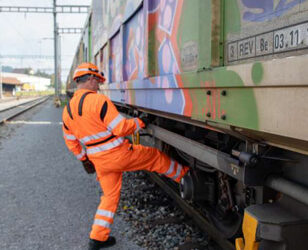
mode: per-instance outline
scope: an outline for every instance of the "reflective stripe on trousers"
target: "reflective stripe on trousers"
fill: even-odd
[[[102,226],[106,228],[110,228],[110,225],[112,225],[108,222],[104,220],[100,219],[95,219],[93,225],[95,225]]]
[[[182,169],[182,165],[178,163],[177,163],[173,160],[172,159],[169,167],[169,169],[163,174],[175,180],[179,177]],[[170,175],[174,172],[174,168],[176,165],[176,171],[175,175],[171,176]]]
[[[107,217],[112,218],[114,217],[114,213],[107,210],[99,209],[98,209],[96,214],[99,215]]]
[[[98,209],[96,213],[96,215],[98,215],[103,216],[108,218],[113,219],[114,215],[114,213],[110,211],[102,209]],[[111,224],[111,223],[103,219],[95,219],[93,225],[96,225],[101,226],[106,228],[110,228]]]

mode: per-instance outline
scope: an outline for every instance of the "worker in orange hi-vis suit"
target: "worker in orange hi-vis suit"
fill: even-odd
[[[98,71],[98,69],[93,63],[82,63],[76,68],[73,79],[77,82],[77,90],[73,97],[64,109],[63,114],[63,129],[65,142],[70,151],[82,162],[85,169],[88,173],[97,173],[97,177],[103,190],[103,194],[95,216],[90,237],[89,249],[99,249],[113,245],[117,242],[114,237],[110,236],[110,227],[119,202],[123,171],[132,171],[141,170],[154,171],[172,178],[175,182],[180,182],[181,178],[186,174],[189,168],[178,163],[157,149],[140,145],[132,145],[123,137],[137,132],[149,122],[147,118],[142,118],[126,119],[119,113],[114,105],[109,98],[102,94],[97,93],[99,88],[99,84],[105,81],[104,75]]]

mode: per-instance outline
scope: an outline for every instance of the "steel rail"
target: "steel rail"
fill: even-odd
[[[207,221],[205,217],[203,216],[185,201],[181,197],[172,187],[161,179],[157,174],[149,172],[147,172],[151,179],[157,183],[172,199],[174,199],[184,212],[188,214],[194,221],[201,230],[205,232],[213,238],[216,243],[226,250],[234,250],[235,246],[223,236],[223,234],[219,231],[211,224]]]
[[[11,119],[28,110],[44,102],[49,99],[49,95],[48,97],[42,97],[25,103],[19,104],[4,110],[2,111],[5,111],[16,108],[22,105],[33,103],[32,105],[28,106],[23,109],[18,110],[18,111],[13,113],[6,117],[1,119],[0,122],[0,124],[2,124],[6,121]]]
[[[37,99],[32,99],[28,101],[21,103],[20,103],[16,105],[12,106],[2,109],[0,109],[0,113],[3,112],[7,111],[11,109],[13,109],[19,106],[25,105],[32,102],[39,100],[41,98],[35,98]]]

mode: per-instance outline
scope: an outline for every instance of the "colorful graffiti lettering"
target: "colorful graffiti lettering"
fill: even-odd
[[[136,78],[142,79],[144,76],[144,61],[143,57],[144,51],[144,24],[143,7],[134,15],[134,17],[129,20],[124,28],[124,43],[125,49],[123,55],[124,68],[123,75],[123,81],[138,79]]]
[[[253,9],[258,9],[258,12],[246,11],[243,15],[243,19],[249,21],[255,22],[259,22],[268,21],[273,19],[282,15],[291,9],[295,6],[307,0],[295,0],[291,1],[285,0],[280,0],[278,4],[275,7],[275,0],[257,0],[259,1],[251,0],[242,0],[243,5],[248,8]],[[261,8],[262,12],[259,11]]]

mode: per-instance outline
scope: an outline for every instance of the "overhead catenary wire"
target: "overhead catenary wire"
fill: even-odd
[[[67,7],[76,7],[80,10],[85,8],[89,9],[90,1],[74,1],[73,6],[71,1],[56,0],[56,5],[57,11],[62,12],[59,16],[59,20],[66,15],[62,14],[76,13],[81,11],[76,11],[76,9],[72,9]],[[41,2],[43,1],[28,0],[30,1],[5,1],[1,0],[0,5],[8,5],[13,7],[17,7],[21,5],[26,5],[30,8],[34,8],[38,6],[45,8],[53,8],[53,0]],[[24,37],[26,36],[21,34],[15,26],[14,29],[21,38],[24,43],[28,45],[32,43],[34,43]],[[41,61],[37,61],[34,63],[25,63],[29,65],[28,67],[32,67],[32,65],[40,65]],[[74,33],[81,34],[74,29],[75,32],[64,30],[65,34],[69,34]],[[70,48],[75,46],[62,45],[62,48]],[[21,63],[23,66],[24,62],[24,58],[21,58]],[[66,40],[70,43],[75,40],[74,39]],[[31,46],[28,48],[32,49],[38,46]],[[84,12],[83,16],[86,16],[87,11],[83,11]],[[71,18],[69,20],[71,21],[75,18]],[[45,68],[51,67],[46,65]],[[78,19],[82,20],[86,17],[82,17],[84,18]],[[73,22],[75,27],[76,22]],[[10,58],[9,60],[11,63],[12,61]],[[38,11],[43,9],[37,9]],[[43,15],[38,13],[37,15]],[[38,25],[33,25],[34,27]],[[45,28],[41,30],[46,30]],[[30,31],[26,33],[31,33]],[[61,55],[62,58],[65,57]],[[15,46],[16,48],[19,46]],[[23,51],[25,51],[24,49],[23,47]],[[67,60],[64,61],[68,62]]]

